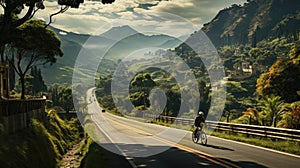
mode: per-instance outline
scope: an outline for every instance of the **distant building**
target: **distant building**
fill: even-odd
[[[242,68],[241,68],[243,73],[248,73],[252,74],[253,73],[253,69],[252,65],[248,62],[242,62]]]
[[[269,67],[265,66],[256,63],[250,64],[252,63],[244,61],[234,70],[227,70],[226,73],[229,79],[238,80],[242,80],[244,79],[252,76],[262,72],[268,68]]]
[[[0,63],[0,97],[1,95],[0,99],[5,98],[9,98],[9,91],[10,87],[9,82],[9,65],[4,63]]]

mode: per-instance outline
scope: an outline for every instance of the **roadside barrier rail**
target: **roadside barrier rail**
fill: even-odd
[[[268,138],[277,139],[291,140],[298,141],[300,142],[300,130],[292,129],[279,128],[264,126],[251,125],[243,124],[239,124],[223,122],[211,121],[206,121],[205,127],[209,129],[212,129],[218,131],[229,131],[235,133],[239,133],[248,135],[264,137]],[[175,124],[188,125],[192,126],[194,124],[194,120],[192,119],[163,116],[143,115],[145,116],[142,116],[146,119],[153,119],[157,121],[166,123]]]

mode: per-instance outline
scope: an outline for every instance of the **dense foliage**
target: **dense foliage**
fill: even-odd
[[[62,56],[63,54],[60,48],[60,41],[56,35],[53,31],[45,27],[46,24],[44,22],[37,20],[31,20],[26,22],[22,25],[17,28],[14,40],[10,45],[6,46],[5,51],[6,58],[17,74],[19,76],[21,84],[21,89],[22,93],[21,95],[21,99],[25,99],[25,76],[30,69],[37,64],[56,63],[56,56]]]
[[[235,4],[228,8],[221,10],[215,17],[212,21],[204,25],[202,29],[211,39],[216,46],[250,44],[252,48],[257,46],[257,43],[265,39],[277,37],[288,36],[292,39],[293,38],[297,38],[297,34],[299,31],[300,22],[299,21],[300,17],[299,16],[300,1],[290,0],[250,0],[245,2],[243,6]]]
[[[0,156],[1,167],[12,167],[16,168],[33,167],[43,167],[50,168],[59,167],[60,161],[62,157],[72,145],[80,141],[83,136],[83,131],[80,124],[77,120],[65,121],[59,118],[54,109],[47,112],[45,120],[39,120],[33,119],[29,128],[12,135],[6,134],[0,131]]]
[[[64,112],[69,113],[69,111],[74,109],[74,107],[72,95],[72,87],[66,84],[54,84],[50,86],[49,86],[48,90],[49,96],[51,99],[46,101],[48,101],[48,107],[53,107],[57,106],[61,107],[66,111]]]
[[[298,106],[293,105],[293,109],[289,107],[299,100],[299,76],[299,53],[298,40],[289,40],[287,36],[259,42],[255,48],[251,47],[251,44],[243,45],[234,45],[219,47],[218,52],[223,60],[227,78],[227,98],[222,120],[230,122],[249,124],[295,128],[299,127],[298,116]],[[191,67],[198,82],[200,96],[200,109],[207,112],[210,107],[211,88],[214,86],[209,85],[209,78],[201,60],[195,53],[190,51],[189,47],[180,46],[174,50]],[[153,69],[149,68],[143,72],[145,74],[155,82],[155,87],[163,88],[168,100],[164,112],[160,115],[177,116],[180,107],[181,97],[180,91],[173,76],[159,69]],[[132,80],[130,88],[130,99],[137,109],[141,110],[145,109],[149,110],[149,96],[144,97],[153,89],[153,85],[147,85],[142,82],[143,73],[138,73]],[[114,105],[111,95],[110,90],[111,75],[103,75],[97,82],[97,95],[99,102],[103,107],[116,112],[123,109],[117,109]],[[141,115],[132,110],[131,115]]]

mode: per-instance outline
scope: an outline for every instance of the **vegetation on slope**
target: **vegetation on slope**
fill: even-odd
[[[63,154],[67,151],[69,147],[78,142],[83,136],[80,124],[77,120],[66,121],[59,118],[59,117],[54,110],[48,110],[46,118],[42,121],[32,119],[31,123],[28,129],[21,130],[15,134],[11,135],[6,134],[2,132],[0,136],[0,159],[1,167],[12,167],[16,168],[33,167],[41,167],[50,168],[59,167],[60,161]]]
[[[256,42],[272,37],[280,37],[284,35],[294,35],[298,32],[299,24],[299,19],[298,14],[300,6],[300,1],[290,0],[281,1],[277,0],[250,0],[242,6],[238,5],[232,5],[231,7],[221,10],[212,21],[204,25],[202,29],[210,38],[215,45],[219,46],[240,44],[244,44],[251,43],[255,48]]]

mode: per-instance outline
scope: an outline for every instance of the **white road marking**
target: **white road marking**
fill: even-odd
[[[254,145],[245,143],[243,142],[236,141],[222,138],[214,136],[210,136],[217,139],[226,141],[239,144],[242,145],[243,145],[259,149],[268,151],[284,155],[291,156],[297,158],[299,158],[300,160],[300,156],[298,155],[288,153],[272,149],[267,148]]]

